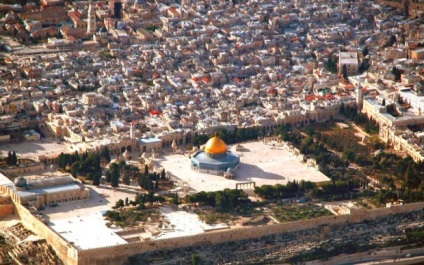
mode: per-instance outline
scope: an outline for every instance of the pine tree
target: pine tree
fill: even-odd
[[[164,180],[165,180],[166,176],[166,174],[165,169],[162,169],[161,174],[161,179]]]

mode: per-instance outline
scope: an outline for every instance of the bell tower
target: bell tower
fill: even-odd
[[[88,16],[87,27],[87,34],[91,35],[95,33],[96,31],[96,25],[95,10],[92,3],[92,0],[89,0]]]

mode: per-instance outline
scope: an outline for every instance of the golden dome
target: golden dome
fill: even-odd
[[[220,138],[216,136],[215,136],[211,138],[210,138],[206,144],[204,150],[206,153],[213,154],[221,154],[226,152],[227,150],[227,148],[225,142]]]

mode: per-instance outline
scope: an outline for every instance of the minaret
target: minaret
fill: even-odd
[[[358,106],[358,110],[361,111],[363,106],[363,96],[361,83],[359,83],[358,86],[356,96],[356,102]]]
[[[130,132],[130,139],[135,139],[135,132],[134,123],[131,123]]]
[[[88,18],[87,25],[87,34],[91,35],[95,33],[96,29],[95,8],[94,10],[94,8],[91,0],[89,0]]]

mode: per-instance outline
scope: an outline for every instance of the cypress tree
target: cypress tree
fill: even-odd
[[[13,150],[12,157],[12,165],[17,165],[17,160],[18,162],[16,152],[14,151]]]

